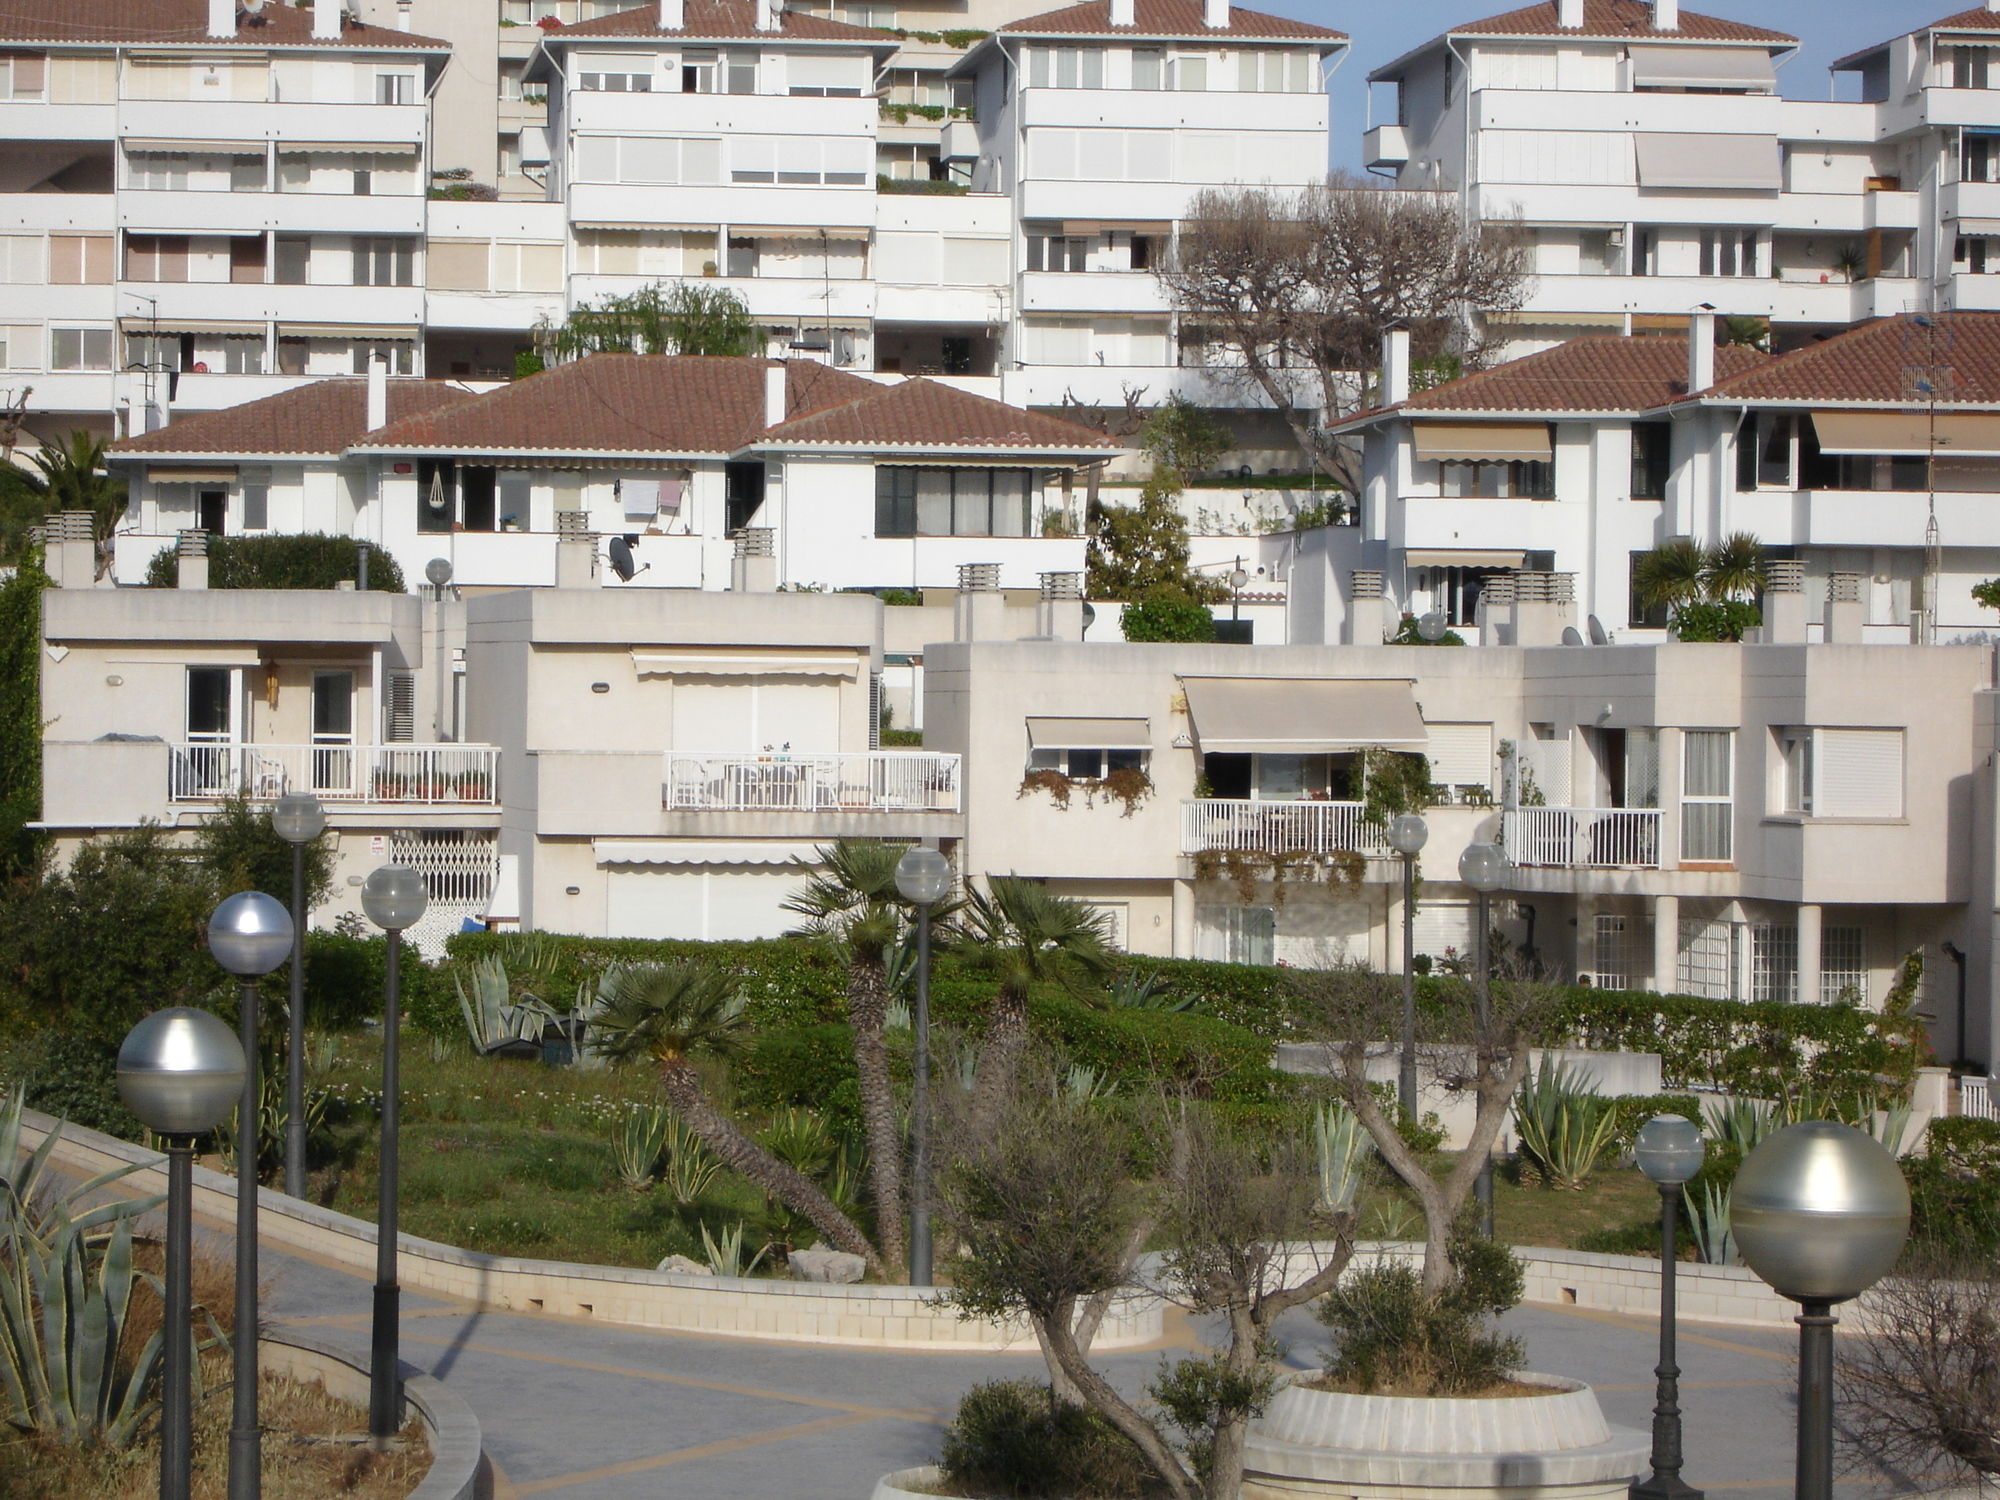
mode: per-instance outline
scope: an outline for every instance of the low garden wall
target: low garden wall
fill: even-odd
[[[497,1309],[587,1317],[601,1322],[738,1338],[906,1349],[995,1350],[1036,1346],[1026,1325],[959,1319],[953,1310],[936,1306],[931,1289],[729,1278],[491,1256],[401,1234],[398,1253],[399,1284]],[[263,1188],[259,1198],[260,1242],[373,1274],[375,1262],[375,1225]],[[138,1165],[130,1184],[149,1193],[166,1189],[163,1155],[94,1131],[64,1124],[53,1155],[58,1165],[90,1175],[125,1165]],[[1096,1347],[1116,1350],[1154,1343],[1163,1335],[1163,1311],[1158,1299],[1138,1295],[1115,1304],[1103,1322]],[[194,1213],[218,1223],[234,1223],[235,1180],[199,1167],[194,1172]],[[37,1146],[59,1122],[37,1111],[23,1111],[23,1141]]]

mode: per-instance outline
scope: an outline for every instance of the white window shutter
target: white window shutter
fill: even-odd
[[[1898,729],[1819,729],[1815,773],[1818,784],[1814,810],[1819,817],[1894,818],[1903,814],[1903,733]]]
[[[384,741],[390,743],[409,743],[414,741],[415,699],[415,675],[409,672],[390,672],[386,674],[384,705]]]
[[[1491,724],[1482,723],[1434,723],[1426,725],[1429,740],[1428,753],[1433,781],[1444,786],[1492,786],[1494,774]]]

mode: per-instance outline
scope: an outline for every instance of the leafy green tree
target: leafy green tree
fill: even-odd
[[[1124,639],[1135,642],[1211,642],[1216,639],[1215,621],[1207,605],[1163,584],[1149,588],[1124,611],[1121,622]]]
[[[271,829],[268,804],[254,803],[245,792],[225,798],[195,833],[196,855],[215,881],[218,897],[246,890],[260,890],[290,907],[293,846]],[[307,911],[325,902],[332,890],[335,836],[330,828],[304,847],[304,891]]]
[[[1207,410],[1176,393],[1151,412],[1139,431],[1140,446],[1153,460],[1157,469],[1172,473],[1183,486],[1198,473],[1213,468],[1231,445],[1230,434]]]
[[[1137,600],[1150,590],[1163,587],[1196,601],[1226,598],[1227,589],[1219,580],[1198,576],[1191,567],[1187,526],[1175,501],[1182,485],[1172,472],[1161,467],[1141,489],[1137,506],[1123,506],[1094,501],[1089,509],[1086,557],[1086,593],[1094,599]]]
[[[1669,609],[1669,629],[1682,641],[1740,641],[1745,631],[1761,623],[1761,613],[1749,599],[1763,584],[1766,572],[1764,547],[1753,535],[1737,531],[1706,548],[1684,536],[1661,543],[1636,561],[1633,580],[1640,602],[1648,608]]]
[[[2000,578],[1994,578],[1975,584],[1970,591],[1974,601],[1988,608],[2000,609]]]
[[[342,583],[359,583],[359,544],[354,537],[317,533],[261,536],[211,536],[208,541],[209,587],[213,589],[332,589]],[[400,594],[408,591],[396,558],[382,548],[369,545],[368,590]],[[155,554],[148,565],[146,585],[157,588],[175,587],[179,564],[171,547]]]
[[[725,1059],[741,1051],[748,1029],[742,994],[733,975],[714,961],[693,960],[631,965],[607,972],[599,988],[602,1006],[592,1022],[599,1050],[614,1060],[648,1059],[656,1066],[667,1102],[719,1160],[810,1221],[840,1250],[861,1256],[878,1276],[886,1273],[880,1256],[859,1229],[818,1185],[750,1138],[710,1099],[695,1060],[702,1055]]]
[[[42,592],[52,584],[33,555],[18,563],[14,575],[0,583],[0,880],[11,879],[35,868],[45,837],[28,825],[41,816],[41,721],[39,684]]]
[[[94,536],[101,541],[110,535],[126,506],[126,481],[109,474],[104,465],[105,440],[81,429],[72,432],[63,447],[45,447],[30,455],[31,469],[23,470],[11,464],[0,464],[0,562],[18,562],[25,556],[30,530],[41,524],[50,511],[81,510],[92,512]]]
[[[560,326],[541,325],[537,340],[560,361],[603,352],[727,356],[739,356],[757,353],[761,343],[759,330],[742,298],[731,289],[682,281],[673,283],[654,283],[630,293],[608,295],[599,301],[579,303]]]

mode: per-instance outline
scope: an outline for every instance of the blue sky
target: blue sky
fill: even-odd
[[[1358,171],[1360,139],[1364,123],[1364,81],[1366,73],[1453,25],[1514,9],[1508,0],[1268,0],[1253,0],[1253,7],[1348,32],[1353,44],[1333,83],[1333,162]],[[1837,57],[1968,8],[1979,0],[1849,0],[1728,0],[1724,3],[1696,3],[1695,10],[1800,36],[1802,47],[1779,71],[1780,88],[1788,97],[1828,98],[1827,65]]]

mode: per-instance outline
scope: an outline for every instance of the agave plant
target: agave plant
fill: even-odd
[[[515,1003],[506,967],[497,955],[489,955],[472,966],[470,987],[463,975],[454,975],[454,983],[471,1043],[476,1053],[485,1055],[511,1043],[527,1041],[540,1042],[544,1026],[557,1018],[553,1009],[530,995]]]
[[[659,1174],[662,1185],[676,1205],[684,1207],[697,1202],[707,1191],[721,1169],[721,1164],[708,1150],[698,1134],[678,1118],[669,1114],[659,1147]]]
[[[1598,1095],[1569,1064],[1545,1056],[1539,1068],[1530,1073],[1513,1103],[1521,1155],[1546,1185],[1560,1189],[1580,1188],[1600,1162],[1617,1132],[1618,1114],[1613,1102]]]
[[[741,1277],[751,1275],[768,1254],[769,1245],[759,1248],[746,1265],[743,1260],[743,1246],[744,1224],[738,1220],[715,1238],[704,1225],[701,1231],[706,1261],[711,1273],[719,1277]]]
[[[1076,1104],[1088,1104],[1113,1097],[1117,1092],[1117,1083],[1102,1070],[1086,1064],[1071,1064],[1054,1082],[1053,1092],[1059,1097]]]
[[[1706,1102],[1703,1112],[1707,1123],[1709,1137],[1719,1143],[1737,1146],[1746,1155],[1774,1130],[1788,1121],[1779,1117],[1781,1111],[1765,1101],[1734,1097]]]
[[[1107,991],[1106,1002],[1110,1008],[1132,1008],[1176,1012],[1188,1011],[1197,1001],[1194,995],[1175,995],[1165,984],[1159,971],[1127,968],[1120,971]]]
[[[1682,1197],[1692,1236],[1700,1259],[1706,1264],[1731,1265],[1740,1264],[1731,1222],[1732,1186],[1704,1183],[1699,1201],[1688,1187],[1683,1188]]]
[[[625,1186],[636,1191],[643,1191],[651,1185],[660,1162],[670,1117],[665,1105],[656,1104],[650,1107],[631,1110],[620,1122],[613,1138],[614,1159],[620,1180]]]
[[[1356,1116],[1342,1103],[1331,1101],[1321,1105],[1314,1114],[1314,1136],[1320,1185],[1319,1206],[1323,1211],[1333,1214],[1352,1213],[1361,1182],[1363,1165],[1369,1146],[1367,1134]]]

